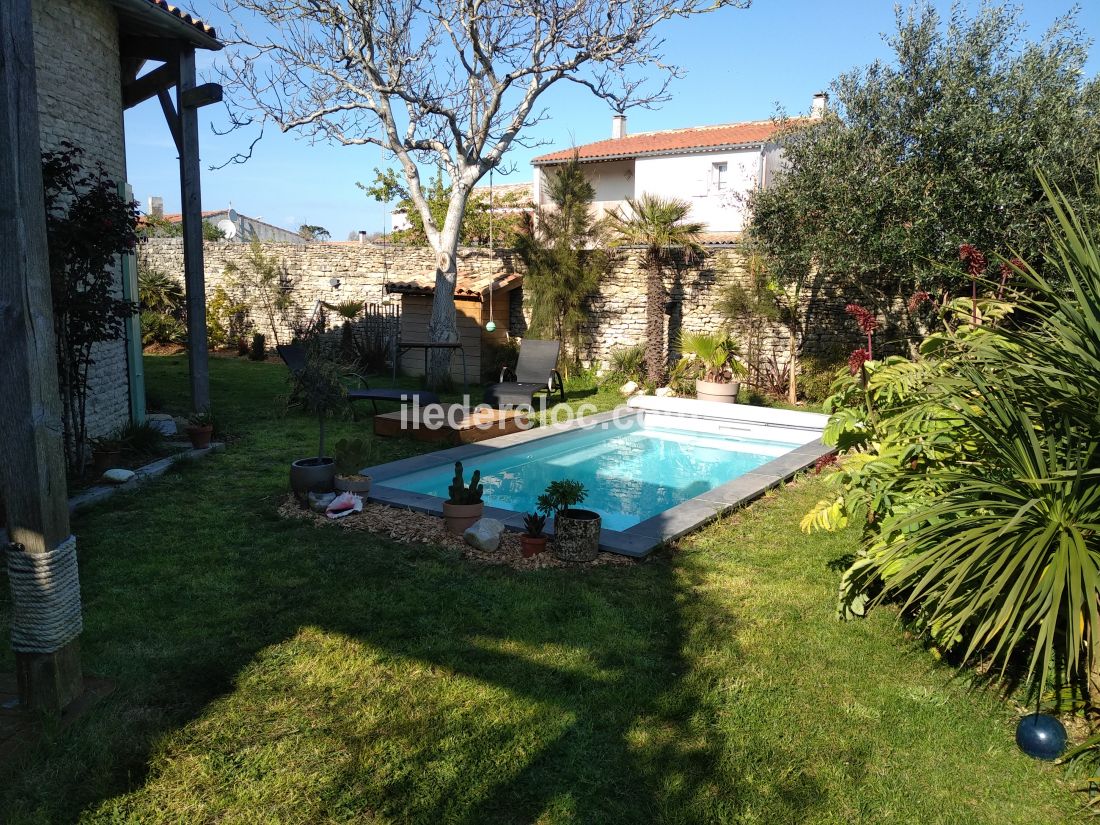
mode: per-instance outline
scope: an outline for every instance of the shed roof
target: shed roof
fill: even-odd
[[[457,298],[481,300],[484,294],[491,289],[495,290],[508,289],[518,285],[524,276],[519,272],[508,273],[494,277],[488,274],[477,274],[461,271],[457,274],[455,294]],[[411,280],[403,281],[392,281],[386,284],[386,291],[401,294],[430,296],[434,294],[435,273],[427,273]]]

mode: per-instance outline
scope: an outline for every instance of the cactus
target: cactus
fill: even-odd
[[[474,471],[468,488],[463,482],[463,470],[461,462],[455,462],[455,474],[449,489],[448,503],[458,505],[468,505],[478,503],[482,501],[483,486],[480,482],[480,471]]]
[[[524,515],[524,522],[526,534],[531,537],[537,538],[542,536],[546,521],[546,516],[535,513],[529,513]]]

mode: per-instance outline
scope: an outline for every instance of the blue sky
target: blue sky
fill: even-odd
[[[672,21],[661,30],[668,59],[686,69],[686,76],[671,85],[672,99],[655,110],[631,110],[628,114],[628,132],[768,118],[780,106],[792,114],[807,111],[812,95],[843,71],[889,55],[881,34],[894,30],[892,0],[756,0],[748,10],[728,9],[689,21]],[[339,241],[355,230],[379,231],[383,223],[383,206],[367,198],[354,183],[369,180],[382,161],[379,147],[315,145],[269,128],[248,163],[209,170],[245,148],[252,138],[241,133],[217,136],[210,126],[225,127],[224,109],[214,105],[201,111],[203,209],[219,209],[231,204],[241,213],[294,229],[306,222],[323,226]],[[530,158],[545,152],[610,137],[611,110],[577,85],[565,83],[551,89],[542,99],[550,117],[526,134],[550,143],[535,150],[517,147],[507,158],[517,169],[498,183],[531,180]],[[144,210],[150,195],[163,195],[167,212],[179,211],[178,157],[155,98],[127,111],[126,121],[129,180]],[[1059,0],[1028,0],[1020,4],[1034,39],[1073,4]],[[1100,38],[1100,2],[1086,0],[1077,20],[1092,39]],[[181,0],[180,5],[218,27],[222,21],[209,0]],[[1100,47],[1093,47],[1087,70],[1090,76],[1100,73]],[[200,52],[200,73],[219,58]],[[935,3],[946,14],[950,2]]]

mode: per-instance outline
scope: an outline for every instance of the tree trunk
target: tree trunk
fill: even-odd
[[[650,254],[647,276],[646,332],[645,354],[647,381],[661,387],[665,381],[667,370],[667,356],[665,344],[665,291],[660,263]]]
[[[457,273],[457,253],[462,217],[468,195],[456,185],[452,192],[452,198],[445,223],[437,236],[437,243],[433,245],[437,255],[435,285],[431,315],[429,323],[429,341],[434,342],[456,342],[460,340],[458,331],[454,296]],[[426,381],[428,388],[435,389],[446,386],[450,381],[450,367],[453,353],[449,350],[431,350]]]
[[[788,398],[789,403],[793,404],[797,403],[798,350],[797,331],[794,326],[788,326],[789,342],[789,361],[788,365],[789,373]]]

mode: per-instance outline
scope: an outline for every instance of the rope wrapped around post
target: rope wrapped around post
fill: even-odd
[[[20,545],[9,545],[6,555],[12,602],[11,633],[12,650],[21,653],[52,653],[62,648],[83,631],[75,536],[70,536],[47,553],[26,553]]]

